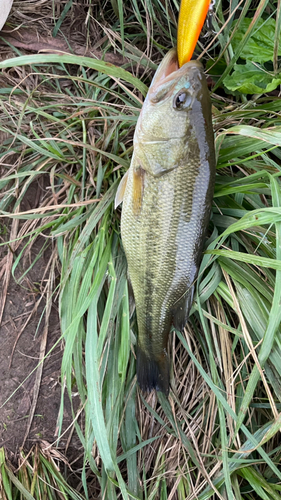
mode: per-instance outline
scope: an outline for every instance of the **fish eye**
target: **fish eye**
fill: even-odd
[[[182,91],[181,89],[175,97],[173,103],[173,108],[179,110],[185,109],[189,107],[191,103],[192,98],[190,94],[187,90],[183,89]]]

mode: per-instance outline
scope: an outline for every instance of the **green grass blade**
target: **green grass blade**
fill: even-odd
[[[147,92],[147,88],[145,84],[124,69],[102,61],[87,57],[73,55],[63,54],[58,55],[54,54],[38,54],[36,55],[21,56],[19,57],[10,59],[0,62],[0,69],[4,69],[19,66],[38,64],[52,64],[56,63],[63,64],[72,64],[85,67],[90,68],[114,78],[121,79],[135,87],[145,96]]]

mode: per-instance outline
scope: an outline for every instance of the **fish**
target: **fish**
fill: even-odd
[[[195,285],[211,212],[216,167],[210,97],[202,65],[197,61],[190,61],[179,68],[176,49],[170,49],[156,71],[139,116],[134,135],[134,148],[130,166],[120,183],[116,194],[115,207],[122,203],[121,224],[121,237],[127,261],[129,282],[133,292],[138,326],[137,357],[137,378],[140,388],[146,392],[155,389],[169,395],[169,374],[170,370],[167,346],[171,326],[181,331],[187,322],[193,299]]]

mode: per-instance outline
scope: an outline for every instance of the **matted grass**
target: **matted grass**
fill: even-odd
[[[56,242],[59,285],[48,293],[58,294],[64,355],[61,369],[62,385],[71,397],[78,390],[81,403],[79,410],[73,411],[73,424],[84,448],[84,460],[79,491],[70,494],[64,487],[59,495],[48,482],[48,498],[101,498],[190,499],[280,499],[281,481],[280,461],[281,347],[280,330],[281,308],[281,195],[279,177],[281,173],[281,105],[278,93],[246,96],[237,91],[230,94],[223,85],[236,63],[244,64],[239,57],[257,30],[259,19],[276,18],[277,2],[218,2],[213,17],[214,33],[200,43],[198,49],[215,85],[212,95],[214,127],[216,133],[217,175],[212,218],[189,323],[183,333],[172,332],[170,343],[172,388],[168,400],[161,394],[142,395],[136,385],[135,370],[136,320],[130,320],[125,258],[120,237],[120,210],[114,211],[113,202],[118,183],[130,164],[134,126],[155,68],[168,48],[175,44],[178,3],[155,0],[133,2],[113,1],[100,5],[83,3],[84,36],[90,36],[96,24],[106,35],[98,47],[104,53],[113,49],[123,57],[123,67],[111,66],[104,61],[68,54],[16,55],[0,63],[4,85],[0,88],[2,145],[1,150],[0,216],[26,221],[9,244],[25,241],[27,245],[10,267],[13,273],[26,249],[30,247],[40,233]],[[49,187],[43,205],[35,210],[21,213],[20,204],[29,185],[41,176],[49,176]],[[38,498],[42,498],[26,482],[22,491],[8,473],[3,453],[1,460],[2,488],[7,498]],[[72,2],[56,5],[49,21],[55,36],[76,11]],[[263,70],[278,76],[278,53],[280,19],[277,15],[272,65]],[[48,470],[44,456],[36,448],[37,460]],[[248,31],[242,31],[244,17],[252,19]],[[242,34],[233,51],[234,34]],[[63,397],[60,414],[62,426]],[[17,22],[18,11],[12,21]]]

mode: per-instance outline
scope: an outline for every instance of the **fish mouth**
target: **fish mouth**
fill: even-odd
[[[181,77],[191,72],[192,75],[201,74],[203,68],[200,62],[195,60],[192,60],[186,63],[180,68],[179,66],[177,52],[176,48],[172,48],[166,55],[157,70],[152,81],[151,86],[148,93],[149,97],[153,103],[156,103],[171,95],[175,86]]]
[[[179,67],[177,54],[176,49],[172,49],[167,53],[155,74],[148,93],[148,97],[152,103],[156,103],[171,95],[173,88],[176,83],[177,79],[177,75],[180,70]]]
[[[167,53],[159,67],[157,71],[153,80],[153,87],[155,86],[156,87],[169,77],[172,74],[178,70],[179,70],[179,66],[177,52],[175,48],[174,48]]]

